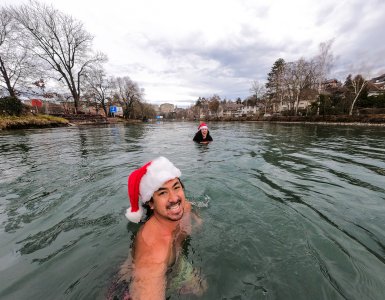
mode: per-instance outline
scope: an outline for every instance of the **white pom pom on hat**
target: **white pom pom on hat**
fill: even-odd
[[[127,209],[125,215],[130,222],[139,223],[143,218],[145,214],[145,208],[141,207],[152,198],[154,192],[158,190],[164,183],[170,180],[181,176],[180,170],[173,165],[167,158],[161,156],[147,163],[143,166],[131,173],[128,178],[128,194],[131,207]]]

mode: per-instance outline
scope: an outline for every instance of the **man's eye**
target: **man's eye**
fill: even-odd
[[[175,186],[174,189],[176,190],[181,188],[181,186]]]
[[[164,191],[162,191],[157,194],[160,196],[166,194],[166,192]]]

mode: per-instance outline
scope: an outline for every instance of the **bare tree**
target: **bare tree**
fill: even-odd
[[[322,83],[326,81],[331,69],[333,65],[334,59],[332,51],[331,53],[331,48],[334,41],[333,39],[332,39],[325,42],[319,44],[319,53],[314,59],[316,66],[316,75],[318,83],[318,97],[319,101],[320,101],[320,96],[322,87]],[[318,101],[317,114],[318,115],[319,115],[320,103]]]
[[[155,117],[156,113],[154,108],[153,105],[146,103],[143,102],[141,106],[141,112],[144,119],[153,118]]]
[[[351,92],[354,98],[351,104],[349,111],[349,115],[353,114],[354,107],[361,93],[367,85],[368,85],[369,81],[365,79],[362,75],[358,74],[353,78],[352,79],[350,74],[347,79],[346,86]]]
[[[15,97],[17,87],[26,84],[28,80],[34,77],[36,68],[30,53],[27,49],[22,47],[19,43],[20,39],[20,31],[15,21],[7,8],[0,8],[0,83],[8,92],[10,96]]]
[[[113,78],[108,78],[103,68],[99,66],[99,67],[95,68],[91,68],[91,69],[87,74],[85,80],[85,87],[86,93],[92,97],[96,103],[100,104],[106,116],[108,115],[106,104],[108,98],[110,97],[115,85]]]
[[[265,84],[261,84],[259,81],[255,80],[254,80],[250,89],[250,92],[252,92],[255,99],[254,104],[258,103],[258,101],[262,102],[262,99],[266,97],[263,96],[266,94],[267,89]],[[248,105],[250,101],[249,98],[246,101],[246,105]],[[266,109],[266,105],[264,105],[265,107],[265,111]],[[266,104],[265,102],[264,104]]]
[[[254,95],[257,101],[258,101],[258,98],[261,97],[265,94],[266,90],[265,84],[261,84],[258,80],[254,80],[250,89],[250,90]]]
[[[116,87],[116,92],[118,96],[118,100],[123,108],[123,114],[125,118],[130,118],[132,114],[135,101],[136,102],[141,102],[143,95],[143,90],[140,89],[138,84],[132,80],[127,76],[123,77],[117,77],[115,81]]]
[[[288,91],[289,96],[294,104],[295,114],[299,113],[298,112],[298,108],[301,97],[307,89],[314,88],[316,77],[316,64],[312,61],[307,61],[302,58],[294,62],[287,64],[285,75],[285,80],[287,85]]]
[[[334,40],[332,39],[327,41],[319,44],[319,54],[316,56],[314,60],[316,64],[317,77],[318,81],[318,90],[320,93],[321,89],[322,82],[326,80],[329,73],[333,65],[334,58],[331,49]]]
[[[96,63],[100,63],[106,60],[106,56],[101,53],[93,54],[91,47],[93,36],[85,30],[82,23],[71,16],[63,13],[57,10],[54,7],[32,0],[27,4],[11,7],[10,10],[13,16],[20,24],[29,38],[24,40],[26,46],[38,57],[60,76],[55,78],[63,82],[70,92],[74,100],[75,112],[79,111],[78,110],[82,84],[85,76],[91,66]]]
[[[215,94],[209,99],[208,106],[209,110],[213,112],[214,112],[215,116],[217,117],[219,106],[221,99],[219,95]]]

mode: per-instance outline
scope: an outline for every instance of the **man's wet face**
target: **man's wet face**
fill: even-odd
[[[178,178],[176,178],[166,182],[154,193],[151,201],[149,202],[150,208],[154,210],[154,214],[165,219],[176,221],[180,220],[182,218],[184,211],[184,207],[185,197],[183,188],[181,183]]]

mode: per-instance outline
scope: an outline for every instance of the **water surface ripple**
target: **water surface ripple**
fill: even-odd
[[[208,146],[196,145],[191,140],[198,124],[186,122],[165,123],[14,131],[0,132],[0,299],[104,299],[120,266],[128,256],[137,225],[129,224],[123,216],[127,205],[127,176],[131,170],[159,155],[165,155],[181,169],[187,195],[205,222],[202,230],[191,237],[185,251],[188,258],[201,272],[208,282],[208,289],[201,299],[385,299],[385,130],[377,127],[248,123],[209,123],[214,142]],[[169,299],[197,299],[189,295],[174,294]]]

